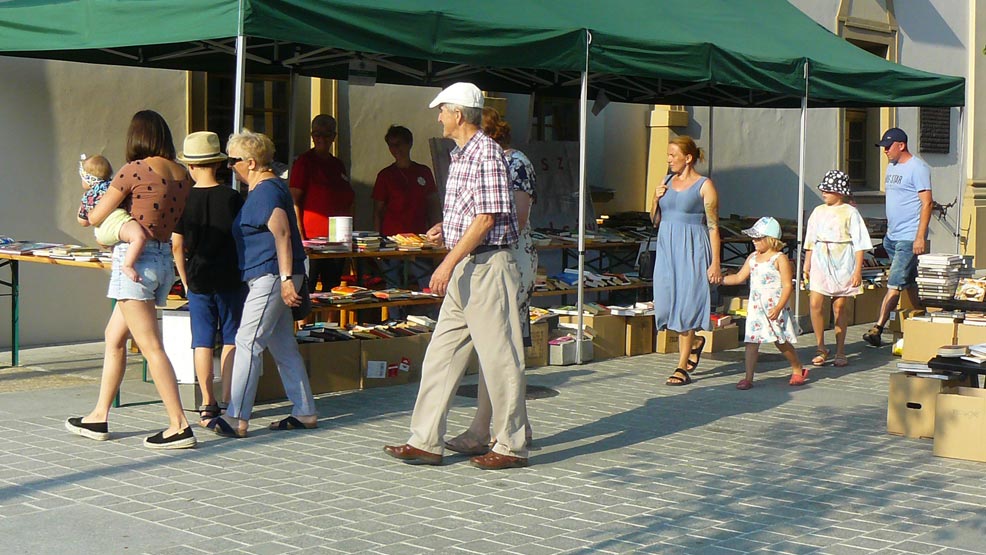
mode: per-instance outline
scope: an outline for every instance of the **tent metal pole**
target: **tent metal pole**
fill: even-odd
[[[960,171],[958,192],[957,197],[957,214],[956,219],[955,242],[956,254],[963,254],[961,243],[962,239],[963,207],[963,202],[965,187],[967,180],[966,171],[966,135],[964,125],[965,114],[964,111],[964,106],[959,106],[958,126],[959,140],[957,145],[959,160],[959,171]]]
[[[586,167],[587,111],[587,104],[589,65],[589,49],[592,37],[591,33],[586,29],[585,67],[581,77],[579,140],[579,185],[578,206],[579,210],[578,223],[579,227],[578,238],[578,261],[577,312],[578,340],[576,344],[576,358],[577,364],[582,364],[582,343],[584,327],[584,273],[585,251],[585,237]]]
[[[794,255],[796,259],[796,272],[794,277],[795,283],[794,293],[795,297],[795,318],[800,314],[800,285],[802,277],[802,259],[801,255],[804,230],[805,176],[806,130],[807,112],[809,65],[806,59],[804,66],[805,93],[802,99],[800,129],[799,165],[798,178],[798,209],[797,220],[798,224],[797,239],[797,249]]]
[[[244,109],[245,68],[246,50],[246,39],[244,33],[244,0],[239,0],[238,5],[238,30],[235,43],[236,65],[235,72],[234,97],[233,133],[239,133],[243,130]],[[232,185],[235,190],[239,190],[239,184],[235,172],[232,172]]]

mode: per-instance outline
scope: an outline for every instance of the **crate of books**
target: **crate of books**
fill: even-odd
[[[955,296],[957,287],[960,280],[971,277],[974,272],[972,265],[972,257],[966,257],[961,255],[933,253],[918,256],[918,275],[916,279],[920,298],[934,300],[951,300]]]

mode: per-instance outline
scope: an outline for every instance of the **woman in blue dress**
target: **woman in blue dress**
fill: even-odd
[[[666,383],[674,387],[692,383],[690,373],[697,368],[705,341],[705,337],[697,337],[696,330],[710,330],[710,285],[719,285],[722,280],[720,265],[720,239],[718,229],[718,197],[713,182],[695,171],[694,165],[704,157],[692,139],[687,136],[678,136],[671,141],[668,148],[668,162],[670,173],[656,189],[650,216],[658,231],[653,281],[655,320],[656,328],[679,332],[679,361],[677,367]]]

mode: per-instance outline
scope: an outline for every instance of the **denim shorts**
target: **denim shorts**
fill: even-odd
[[[174,264],[170,243],[148,239],[142,252],[135,265],[135,269],[140,278],[140,282],[135,282],[122,273],[121,268],[130,244],[123,242],[117,244],[113,249],[111,273],[107,297],[118,300],[154,300],[157,306],[164,306],[168,295],[175,281]]]
[[[211,293],[195,293],[188,290],[187,295],[192,337],[192,348],[213,348],[216,344],[216,333],[221,332],[222,345],[235,345],[235,336],[240,324],[243,306],[246,296],[247,289],[245,285],[241,288]]]
[[[907,241],[901,240],[895,241],[888,238],[883,238],[883,246],[891,261],[888,279],[888,287],[899,290],[916,285],[918,257],[913,253],[913,241]]]

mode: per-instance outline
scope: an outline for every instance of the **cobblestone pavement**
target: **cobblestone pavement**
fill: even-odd
[[[73,374],[72,361],[98,361],[100,344],[23,351],[21,360],[34,365],[28,373],[62,372],[81,378],[43,388],[21,387],[0,396],[0,554],[164,554],[467,553],[557,554],[625,553],[958,554],[986,552],[985,464],[933,457],[931,441],[906,439],[885,434],[888,375],[895,365],[886,347],[872,350],[858,340],[865,326],[850,329],[849,367],[813,369],[806,387],[788,387],[786,363],[772,347],[765,348],[754,389],[741,392],[732,387],[742,374],[742,349],[704,356],[693,386],[667,387],[663,382],[675,366],[675,356],[658,354],[604,361],[576,367],[547,367],[529,371],[529,384],[549,387],[558,394],[528,403],[536,441],[529,468],[497,472],[472,468],[463,456],[450,456],[443,467],[410,467],[384,455],[382,445],[404,442],[417,387],[410,385],[319,397],[320,427],[312,431],[268,432],[262,426],[285,412],[282,404],[262,405],[249,439],[229,440],[198,430],[199,447],[185,452],[155,452],[142,447],[142,438],[163,428],[164,415],[151,387],[131,377],[124,384],[124,405],[111,416],[112,441],[98,443],[71,435],[63,427],[64,418],[84,413],[95,399],[97,366]],[[456,434],[468,424],[475,400],[458,396],[450,417],[450,430]],[[25,378],[25,370],[0,371],[0,383]],[[805,361],[815,349],[806,335],[799,351]]]

